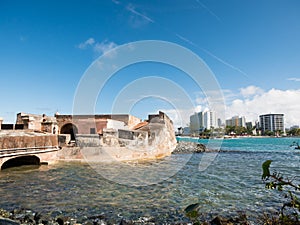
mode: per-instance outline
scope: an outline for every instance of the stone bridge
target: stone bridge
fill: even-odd
[[[32,164],[34,165],[38,165],[44,162],[49,162],[57,160],[57,153],[60,148],[58,146],[58,139],[57,135],[41,133],[42,132],[26,131],[0,131],[0,168],[3,169],[15,166]]]
[[[37,147],[25,148],[5,149],[1,149],[0,152],[0,166],[1,170],[6,168],[18,166],[23,165],[38,165],[49,162],[54,161],[57,159],[57,151],[61,148],[50,146],[47,146],[43,147]]]

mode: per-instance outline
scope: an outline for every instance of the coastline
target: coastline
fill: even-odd
[[[41,174],[37,169],[29,170],[21,173],[18,169],[2,173],[3,177],[1,197],[6,196],[7,201],[12,204],[2,203],[1,207],[10,211],[22,206],[33,213],[45,213],[45,217],[54,213],[55,217],[50,217],[48,224],[55,223],[57,219],[66,217],[71,218],[66,223],[92,223],[96,220],[99,222],[101,219],[89,219],[98,215],[105,216],[102,220],[103,224],[112,224],[111,220],[116,224],[120,224],[122,220],[134,224],[162,224],[162,222],[172,224],[177,223],[188,224],[189,220],[184,217],[183,208],[191,203],[199,201],[204,207],[198,211],[211,215],[209,222],[223,209],[224,214],[219,216],[233,216],[236,210],[247,210],[250,221],[255,221],[256,216],[264,206],[277,199],[277,196],[264,198],[264,188],[260,182],[261,162],[271,155],[254,151],[250,154],[241,152],[234,152],[218,155],[218,160],[211,165],[205,173],[200,173],[197,166],[204,154],[202,153],[197,154],[185,153],[171,156],[179,162],[186,157],[191,157],[191,160],[184,170],[164,182],[146,187],[128,187],[111,182],[94,175],[93,169],[88,165],[80,165],[82,161],[74,158],[74,165],[62,162],[58,166],[44,166],[40,167]],[[283,164],[291,171],[298,166],[298,160],[300,156],[296,154],[290,149],[288,153],[281,153],[280,150],[285,148],[290,141],[286,139],[283,144],[281,139],[274,138],[271,142],[266,139],[261,142],[253,141],[259,148],[265,148],[260,143],[273,144],[280,149],[271,156],[274,161],[282,161],[283,156],[289,159],[288,164]],[[132,169],[139,168],[144,168],[147,175],[151,174],[151,164],[160,165],[163,161],[168,162],[168,158],[143,164],[132,164]],[[110,167],[109,175],[120,168],[116,165],[105,164],[104,167]],[[248,184],[252,187],[255,182],[255,192],[247,189]],[[169,214],[170,201],[176,204]],[[234,146],[235,142],[227,141],[226,145]],[[76,211],[80,208],[89,208],[85,211]],[[213,204],[209,203],[205,206],[209,198]],[[127,174],[124,170],[124,180]],[[224,192],[224,187],[229,191]],[[242,197],[247,193],[247,198]],[[274,209],[279,206],[275,204]],[[7,177],[8,172],[11,177]],[[40,207],[45,209],[40,211]],[[161,214],[166,217],[161,218]],[[237,160],[241,163],[236,164]],[[244,176],[240,177],[245,171]],[[276,144],[283,146],[282,148]]]

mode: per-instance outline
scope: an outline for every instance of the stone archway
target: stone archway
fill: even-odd
[[[73,124],[72,123],[68,123],[64,125],[63,125],[60,130],[60,134],[70,134],[71,136],[71,141],[75,141],[75,136],[78,132],[78,131],[77,127]]]
[[[2,167],[1,165],[1,170],[9,168],[14,167],[25,165],[40,165],[40,158],[36,156],[32,155],[27,155],[29,156],[21,156],[13,158],[10,159],[3,163]]]

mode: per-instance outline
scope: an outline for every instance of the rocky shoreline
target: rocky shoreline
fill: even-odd
[[[134,220],[132,219],[119,218],[113,221],[107,218],[105,214],[102,214],[90,216],[86,216],[83,218],[73,218],[66,216],[64,216],[62,212],[53,212],[48,215],[47,213],[34,212],[34,211],[26,209],[15,209],[9,212],[3,209],[0,209],[0,225],[22,225],[20,224],[29,225],[106,225],[110,224],[127,225],[149,225],[162,224],[157,218],[151,217],[140,217]],[[214,217],[213,219],[206,222],[199,223],[192,220],[186,217],[182,218],[177,221],[175,220],[171,222],[163,222],[163,224],[191,225],[193,224],[212,225],[248,225],[246,215],[241,215],[235,218],[227,218],[219,216]]]

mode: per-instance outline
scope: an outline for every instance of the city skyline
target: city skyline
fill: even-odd
[[[88,67],[100,56],[112,49],[134,41],[149,40],[161,40],[179,45],[192,51],[204,61],[214,75],[224,96],[226,111],[224,118],[228,118],[234,115],[243,115],[249,120],[257,120],[257,115],[272,113],[284,113],[287,127],[300,124],[299,112],[300,86],[300,41],[300,2],[295,0],[285,1],[229,1],[223,2],[202,0],[174,1],[153,1],[149,2],[108,0],[83,2],[33,1],[4,1],[0,3],[1,52],[0,56],[1,64],[0,69],[2,86],[0,90],[1,100],[0,116],[8,123],[15,121],[16,112],[28,112],[51,115],[57,112],[68,114],[72,112],[74,96],[80,81]],[[153,94],[142,95],[133,88],[127,100],[137,102],[129,113],[144,118],[147,114],[161,110],[165,112],[174,120],[175,126],[185,126],[191,114],[209,108],[209,94],[200,89],[185,73],[168,65],[147,62],[130,66],[115,74],[99,94],[95,107],[96,113],[109,113],[116,97],[127,85],[141,78],[157,76],[172,81],[182,88],[193,103],[193,107],[186,106],[183,99],[178,95],[165,99],[164,96],[155,97],[155,89],[162,88],[155,83],[149,83],[149,89],[153,88]],[[174,101],[183,107],[174,107]],[[124,105],[129,103],[124,101]]]

